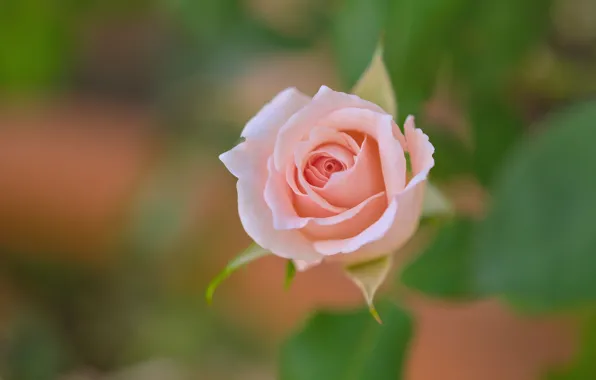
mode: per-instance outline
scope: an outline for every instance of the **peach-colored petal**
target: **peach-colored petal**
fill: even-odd
[[[249,142],[242,142],[230,150],[224,153],[220,154],[219,158],[230,172],[233,175],[237,178],[239,178],[241,174],[253,170],[250,161],[251,153],[249,149]],[[252,143],[255,145],[264,145],[262,144]]]
[[[406,175],[406,164],[404,152],[401,143],[394,136],[394,123],[390,115],[377,113],[369,110],[354,108],[344,108],[330,114],[319,123],[332,128],[347,130],[355,130],[374,137],[377,141],[379,149],[380,159],[388,201],[395,195],[402,191],[405,187]]]
[[[411,156],[414,177],[410,181],[404,190],[395,197],[398,206],[397,211],[389,229],[382,237],[363,246],[358,250],[349,255],[337,256],[333,259],[350,262],[364,261],[395,252],[405,244],[411,238],[418,228],[420,216],[421,216],[427,176],[434,163],[433,155],[434,149],[427,136],[419,129],[415,129],[413,117],[408,117],[405,124],[407,146]],[[332,247],[327,245],[328,252],[333,252]],[[318,243],[314,243],[318,252],[324,253],[317,247]],[[337,253],[340,244],[335,243]]]
[[[365,245],[383,238],[387,233],[395,222],[398,206],[396,199],[393,199],[389,205],[378,219],[359,234],[353,237],[345,239],[336,239],[315,241],[314,246],[317,252],[323,255],[333,255],[341,253],[348,254],[356,251]]]
[[[320,172],[317,168],[305,168],[303,174],[308,184],[318,187],[323,187],[327,181],[327,178],[323,175]]]
[[[367,109],[382,114],[386,114],[382,108],[370,102],[363,100],[356,96],[334,91],[325,86],[322,86],[310,103],[292,116],[280,129],[276,140],[274,154],[274,162],[277,169],[280,170],[285,167],[291,162],[293,149],[297,143],[307,136],[312,128],[317,124],[318,120],[332,112],[347,107]]]
[[[267,162],[268,175],[265,186],[264,193],[265,202],[272,212],[273,220],[273,227],[277,230],[282,230],[299,229],[305,226],[309,219],[298,216],[293,204],[292,199],[291,189],[285,180],[285,176],[277,171],[274,166],[272,157],[270,157]]]
[[[238,210],[243,227],[249,236],[260,246],[271,251],[277,255],[283,258],[304,260],[310,263],[318,261],[321,257],[313,248],[312,243],[297,230],[281,231],[273,229],[273,216],[264,199],[264,188],[268,173],[266,164],[268,155],[263,142],[246,140],[241,147],[232,153],[228,152],[220,156],[225,165],[232,171],[233,169],[238,179],[237,187],[238,193]]]
[[[324,218],[312,218],[302,230],[308,237],[314,240],[344,239],[356,236],[380,218],[387,206],[384,191],[370,197],[354,207],[342,213],[332,216]]]
[[[293,194],[293,200],[294,208],[298,216],[306,218],[314,217],[315,218],[322,218],[337,215],[337,213],[332,211],[327,210],[323,208],[307,195],[305,194]]]
[[[295,164],[297,168],[297,172],[298,182],[310,198],[321,207],[326,210],[337,213],[340,213],[347,210],[347,208],[339,207],[332,205],[321,196],[313,190],[312,186],[307,181],[302,170],[312,148],[312,141],[306,141],[298,144],[295,148]]]
[[[294,260],[294,264],[297,270],[301,272],[305,271],[315,266],[319,265],[322,261],[322,259],[318,260],[310,263],[306,261],[302,260]]]
[[[366,138],[362,146],[361,152],[356,158],[354,166],[345,171],[343,171],[332,174],[328,181],[322,189],[315,189],[320,195],[334,205],[342,207],[354,207],[363,200],[377,193],[384,191],[384,181],[381,166],[378,147],[376,141],[371,138]]]
[[[354,153],[349,149],[344,146],[337,144],[326,144],[321,146],[310,154],[313,156],[322,155],[332,157],[342,163],[346,168],[353,167],[355,158]]]
[[[409,186],[414,186],[419,182],[425,180],[430,170],[434,165],[434,161],[433,157],[434,151],[434,146],[430,143],[427,135],[423,133],[421,129],[415,129],[414,116],[408,116],[405,123],[404,127],[406,135],[407,149],[410,155],[410,159],[414,176],[408,185]]]
[[[242,132],[241,136],[247,139],[264,139],[269,141],[273,144],[280,128],[290,117],[309,103],[311,99],[294,88],[287,88],[277,95],[267,104],[247,123]]]
[[[354,252],[348,260],[368,260],[377,257],[393,253],[406,244],[414,234],[418,227],[422,209],[422,205],[424,194],[424,188],[427,182],[423,181],[414,186],[407,189],[396,197],[398,205],[398,209],[390,228],[383,237],[364,246],[358,252]]]

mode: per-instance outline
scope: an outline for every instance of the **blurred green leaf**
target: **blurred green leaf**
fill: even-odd
[[[437,183],[448,180],[458,175],[469,174],[473,173],[473,163],[471,150],[459,139],[451,133],[440,127],[424,128],[424,132],[428,135],[430,140],[436,149],[434,154],[435,164],[431,172],[431,177],[433,182]]]
[[[212,303],[213,296],[215,291],[221,282],[228,278],[233,272],[253,261],[268,255],[271,253],[253,242],[247,249],[227,264],[223,271],[214,278],[210,283],[206,292],[206,298],[208,303]]]
[[[451,41],[454,52],[453,56],[456,69],[462,77],[466,79],[472,89],[472,96],[479,92],[484,94],[493,92],[497,89],[503,89],[507,87],[509,79],[517,64],[531,51],[530,46],[543,37],[549,22],[550,8],[552,0],[493,0],[489,1],[469,1],[466,16],[459,27],[460,37]]]
[[[294,260],[288,260],[286,265],[285,284],[284,282],[285,289],[289,289],[295,277],[296,273],[296,267],[293,261]]]
[[[593,316],[585,322],[580,335],[581,337],[581,344],[579,353],[573,362],[567,368],[555,371],[549,374],[546,378],[549,380],[581,380],[596,379],[596,361],[593,359],[596,358],[596,317]]]
[[[374,305],[374,297],[379,287],[383,284],[392,265],[392,255],[388,255],[365,262],[350,265],[344,268],[346,275],[360,288],[367,303],[371,314],[377,322],[382,323],[382,321],[378,312]]]
[[[340,77],[346,89],[351,89],[357,82],[369,65],[379,44],[388,4],[388,0],[344,0],[336,14],[333,25],[333,33],[334,45]]]
[[[444,54],[449,41],[453,39],[469,0],[392,0],[390,4],[385,26],[386,32],[384,38],[384,58],[397,99],[400,114],[404,116],[411,114],[419,114],[424,102],[428,100],[432,94],[441,66],[445,63]]]
[[[60,338],[60,332],[55,329],[47,319],[38,314],[19,315],[19,319],[11,332],[8,342],[4,366],[6,371],[6,378],[10,380],[53,380],[57,378],[65,363],[66,355],[65,346]]]
[[[406,353],[412,333],[411,317],[404,311],[396,306],[388,303],[382,303],[379,309],[383,316],[384,324],[380,325],[371,318],[367,309],[345,313],[320,312],[310,319],[305,328],[287,341],[282,350],[279,380],[391,380],[402,379]]]
[[[485,294],[502,294],[520,303],[526,303],[536,310],[578,306],[596,301],[596,237],[594,233],[594,218],[596,212],[596,151],[593,146],[596,139],[596,103],[590,102],[574,106],[552,116],[546,121],[544,134],[520,145],[503,165],[494,190],[494,203],[486,220],[481,224],[474,243],[473,270],[478,290]]]
[[[69,19],[69,13],[52,2],[36,0],[4,0],[0,8],[0,88],[2,92],[6,91],[18,93],[41,90],[55,82],[59,75],[63,74],[66,62],[67,39],[66,30]]]
[[[467,16],[460,26],[460,37],[451,41],[453,66],[456,75],[466,87],[468,116],[472,129],[474,148],[473,166],[476,174],[482,184],[488,185],[509,148],[520,136],[523,130],[523,123],[509,91],[514,79],[515,70],[525,57],[532,52],[532,48],[544,35],[548,21],[551,0],[501,0],[497,1],[471,1],[467,10]]]
[[[407,286],[434,297],[454,299],[465,299],[473,297],[475,293],[474,277],[471,272],[470,261],[472,253],[471,248],[471,240],[474,226],[472,221],[465,219],[456,219],[440,229],[434,241],[412,262],[406,266],[401,274],[401,281]]]
[[[478,97],[470,101],[469,119],[473,127],[472,134],[474,142],[474,151],[472,165],[477,178],[485,185],[489,185],[493,178],[495,171],[499,166],[513,144],[520,136],[523,131],[523,123],[519,115],[506,100],[495,95],[478,95]]]

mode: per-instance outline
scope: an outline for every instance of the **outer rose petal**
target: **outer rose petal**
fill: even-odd
[[[387,207],[386,199],[383,191],[370,197],[359,204],[355,207],[337,215],[324,218],[313,218],[301,231],[314,240],[327,239],[344,239],[353,237],[358,235],[377,220],[378,220]]]
[[[419,129],[415,129],[413,117],[408,117],[405,124],[407,149],[410,152],[414,177],[410,181],[404,191],[395,196],[388,209],[382,217],[376,222],[372,231],[365,231],[357,237],[349,239],[314,242],[315,248],[320,254],[331,255],[339,253],[352,253],[348,255],[342,255],[333,258],[341,261],[348,262],[363,261],[389,254],[400,248],[410,239],[417,229],[421,213],[427,176],[434,163],[433,155],[434,149],[427,136]],[[392,214],[390,209],[395,203],[396,207],[396,212]]]
[[[346,107],[368,109],[383,114],[387,114],[382,108],[373,103],[364,100],[355,95],[351,95],[334,91],[325,86],[322,86],[310,103],[295,114],[283,125],[279,131],[275,145],[274,156],[275,167],[279,170],[285,168],[292,159],[293,147],[306,136],[307,136],[312,128],[316,125],[317,121],[332,112]]]
[[[264,189],[267,176],[267,144],[263,141],[254,141],[248,140],[232,150],[221,155],[220,158],[232,173],[238,177],[237,189],[238,193],[238,208],[241,221],[246,232],[257,244],[277,255],[285,258],[303,260],[310,263],[320,260],[320,255],[314,251],[312,243],[296,230],[281,231],[273,229],[273,220],[272,213],[264,199]]]
[[[273,144],[278,131],[290,117],[310,102],[311,98],[303,94],[295,88],[287,88],[279,93],[254,116],[246,125],[241,133],[241,137],[248,139],[265,139]],[[271,153],[274,147],[271,146]]]

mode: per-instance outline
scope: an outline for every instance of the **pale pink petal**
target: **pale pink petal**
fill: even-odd
[[[273,144],[280,128],[290,117],[309,103],[312,99],[293,88],[287,88],[277,95],[267,104],[247,123],[242,132],[241,136],[247,139],[264,139],[269,141]]]
[[[414,176],[407,185],[405,190],[395,197],[398,205],[397,211],[389,229],[383,237],[364,246],[349,255],[336,256],[332,259],[344,262],[353,262],[364,261],[388,254],[393,253],[407,243],[417,230],[421,216],[427,176],[434,163],[433,155],[434,149],[427,136],[419,129],[415,129],[413,117],[409,117],[406,121],[405,126],[407,144],[411,157]],[[314,247],[322,253],[317,247],[317,242]]]
[[[424,196],[424,188],[427,182],[423,181],[414,186],[407,189],[396,197],[398,205],[398,209],[390,228],[382,238],[362,247],[359,251],[355,252],[348,256],[354,256],[346,259],[351,260],[366,260],[385,255],[394,253],[406,244],[414,234],[418,227],[422,209],[422,204]]]
[[[267,163],[268,175],[265,186],[264,193],[265,202],[272,212],[273,220],[273,227],[277,230],[282,230],[299,229],[305,226],[309,219],[298,216],[294,207],[292,200],[292,195],[291,190],[285,179],[285,175],[277,171],[274,166],[272,157],[270,157]]]
[[[295,194],[305,194],[305,193],[301,187],[299,187],[296,181],[297,175],[297,169],[295,165],[289,165],[286,170],[286,181],[292,190]]]
[[[230,150],[224,153],[220,154],[219,158],[230,172],[233,175],[238,179],[242,173],[248,172],[252,170],[252,165],[250,164],[250,160],[252,156],[252,152],[250,151],[248,142],[242,142]],[[264,144],[253,143],[252,142],[253,146],[259,145],[261,146]]]
[[[305,194],[293,194],[293,200],[294,208],[298,216],[306,218],[320,218],[332,216],[337,214],[336,212],[330,211],[323,208],[307,195]]]
[[[278,170],[286,167],[292,160],[292,152],[297,143],[305,138],[320,119],[334,111],[347,107],[367,109],[382,114],[386,114],[382,108],[370,102],[364,100],[356,96],[334,91],[325,86],[322,86],[310,103],[292,116],[281,128],[278,133],[275,145],[274,158],[275,165]]]
[[[342,207],[354,207],[364,199],[366,199],[373,195],[384,191],[384,181],[381,167],[378,147],[376,141],[371,138],[366,138],[362,146],[361,152],[356,158],[354,166],[345,171],[337,172],[332,174],[328,181],[322,189],[315,189],[320,195],[334,205]]]
[[[377,141],[379,149],[380,158],[388,201],[395,195],[402,191],[405,187],[406,175],[406,167],[405,154],[399,141],[394,136],[394,123],[391,116],[386,114],[382,114],[368,110],[355,108],[346,108],[332,113],[319,122],[322,125],[342,130],[355,130],[374,137]]]
[[[297,270],[301,272],[303,272],[315,266],[319,265],[322,261],[322,259],[310,263],[302,260],[294,260],[294,264]]]
[[[354,137],[349,134],[344,132],[340,132],[340,133],[345,140],[347,144],[347,147],[356,155],[360,152],[361,148],[359,143],[354,139]]]
[[[353,167],[355,157],[353,152],[347,147],[334,143],[332,144],[327,144],[320,146],[317,150],[313,151],[311,155],[322,155],[322,154],[333,157],[344,164],[348,168]]]
[[[313,167],[314,168],[308,168],[304,170],[304,176],[308,183],[314,186],[318,187],[322,187],[326,184],[327,180],[327,178],[322,175],[319,171],[318,169]]]
[[[420,182],[426,179],[430,170],[434,165],[433,155],[435,150],[433,145],[429,141],[428,136],[419,129],[415,129],[414,116],[408,116],[404,126],[406,135],[407,149],[410,155],[410,159],[413,173],[413,178],[408,184],[409,187],[417,185]]]
[[[337,215],[324,218],[317,218],[311,219],[305,227],[301,231],[305,233],[310,239],[315,240],[344,239],[356,236],[380,218],[387,207],[386,198],[383,191],[365,200],[356,206],[344,212]]]
[[[265,149],[265,144],[257,140],[244,142],[239,149],[234,148],[232,153],[228,152],[221,155],[222,161],[232,172],[232,167],[238,179],[237,187],[238,193],[238,209],[241,222],[246,232],[257,244],[283,258],[304,260],[310,263],[318,261],[321,257],[314,249],[312,243],[297,230],[281,231],[273,229],[273,216],[264,199],[264,187],[267,177],[267,162],[268,156]]]
[[[382,214],[380,218],[370,225],[357,236],[345,239],[336,239],[315,241],[314,246],[317,252],[325,256],[340,254],[340,253],[347,254],[354,252],[358,250],[365,245],[383,238],[390,229],[395,221],[398,207],[397,200],[392,198],[392,201]]]

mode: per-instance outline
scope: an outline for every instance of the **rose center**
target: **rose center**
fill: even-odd
[[[310,184],[314,186],[321,187],[325,185],[333,173],[343,171],[347,169],[347,167],[343,162],[332,156],[327,154],[314,154],[309,160],[304,170],[305,177]]]

